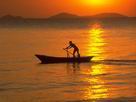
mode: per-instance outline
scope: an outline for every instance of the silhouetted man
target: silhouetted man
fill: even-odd
[[[69,50],[67,49],[74,48],[73,55],[73,57],[75,57],[75,53],[77,53],[78,57],[80,57],[79,48],[71,41],[69,41],[69,46],[65,48],[65,49]]]

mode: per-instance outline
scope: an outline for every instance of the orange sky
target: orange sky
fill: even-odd
[[[136,16],[136,0],[0,0],[0,16],[7,14],[17,15],[25,17],[30,17],[34,18],[38,17],[42,18],[46,17],[62,12],[67,12],[79,15],[92,15],[100,13],[109,12],[114,12],[119,13],[130,16]]]

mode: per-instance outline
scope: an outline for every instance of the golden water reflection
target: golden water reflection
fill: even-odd
[[[94,24],[91,29],[89,29],[88,33],[89,33],[88,48],[88,55],[95,56],[93,59],[94,60],[104,60],[105,55],[104,57],[104,51],[105,53],[104,47],[106,44],[104,38],[103,39],[104,33],[104,29],[102,29],[102,27],[98,24]]]
[[[85,81],[89,83],[91,85],[85,88],[86,91],[85,94],[85,99],[95,99],[93,100],[97,99],[95,100],[100,99],[104,99],[109,97],[109,90],[106,86],[105,83],[106,85],[105,81],[101,78],[102,77],[100,76],[105,74],[105,70],[103,69],[103,65],[101,64],[95,64],[97,65],[92,65],[90,72],[91,77],[90,78],[86,78]]]
[[[88,99],[97,99],[95,100],[99,99],[108,98],[109,95],[108,90],[108,89],[105,84],[106,84],[104,80],[102,79],[101,75],[105,74],[107,72],[104,69],[105,66],[102,64],[94,64],[90,67],[92,68],[86,73],[92,76],[91,77],[84,80],[90,84],[90,86],[88,87],[86,87],[85,98]],[[94,56],[95,56],[93,60],[103,60],[105,59],[105,55],[104,54],[105,50],[104,47],[106,43],[105,44],[105,39],[103,38],[104,32],[104,31],[99,24],[95,24],[95,26],[94,24],[90,30],[89,28],[89,41],[88,45],[89,47],[88,51],[89,55]]]

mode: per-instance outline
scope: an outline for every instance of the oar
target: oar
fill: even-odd
[[[66,49],[62,49],[64,50],[68,53],[72,55],[74,54],[72,53]]]
[[[69,54],[73,55],[71,52],[66,49],[62,49],[65,50],[67,53],[67,57],[71,57],[70,56]]]

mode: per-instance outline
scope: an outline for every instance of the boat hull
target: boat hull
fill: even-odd
[[[43,55],[35,55],[41,62],[42,64],[51,63],[71,63],[78,62],[76,63],[90,62],[93,57],[93,56],[82,57],[78,58],[68,57],[55,57]]]

